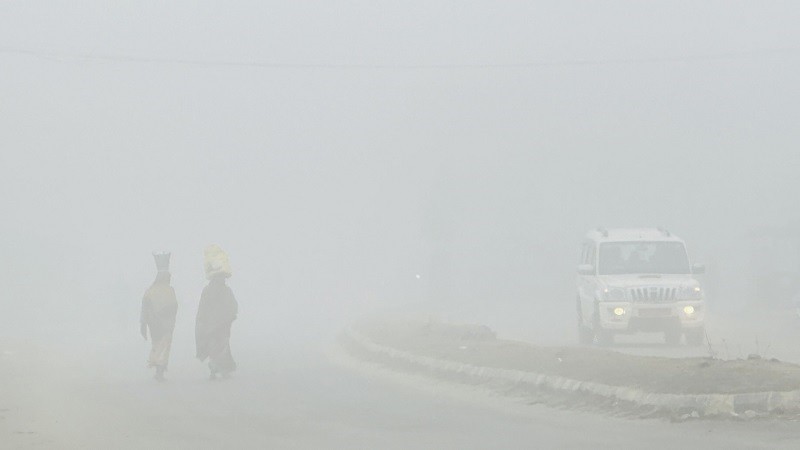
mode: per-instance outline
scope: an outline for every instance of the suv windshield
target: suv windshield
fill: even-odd
[[[600,245],[598,274],[602,275],[619,274],[641,274],[645,273],[660,274],[690,274],[690,266],[684,245],[680,242],[614,242],[612,243],[604,243]]]

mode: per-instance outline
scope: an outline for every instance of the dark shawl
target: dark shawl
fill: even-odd
[[[201,361],[209,357],[215,358],[219,352],[229,351],[228,343],[231,325],[238,312],[238,305],[231,289],[226,285],[223,277],[214,277],[203,291],[201,297],[196,320],[196,340],[197,356]]]

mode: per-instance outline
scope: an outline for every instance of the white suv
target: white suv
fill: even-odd
[[[607,229],[599,228],[587,233],[583,243],[578,267],[577,290],[577,310],[580,343],[585,344],[596,342],[601,345],[612,344],[615,334],[643,332],[664,332],[666,344],[679,345],[683,334],[688,345],[696,346],[703,344],[705,306],[704,293],[694,275],[704,273],[704,265],[690,265],[684,241],[663,229]]]

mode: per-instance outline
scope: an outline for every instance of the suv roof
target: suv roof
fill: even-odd
[[[672,234],[668,230],[661,228],[624,228],[606,229],[601,227],[588,232],[585,237],[588,240],[599,242],[639,241],[654,241],[683,242],[682,239]]]

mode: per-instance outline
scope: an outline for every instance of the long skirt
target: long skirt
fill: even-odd
[[[234,371],[237,366],[231,354],[230,341],[230,325],[226,327],[221,327],[209,333],[202,336],[203,346],[205,351],[203,353],[207,355],[209,359],[209,368],[212,373],[218,373],[225,374]]]
[[[151,334],[152,346],[148,361],[148,367],[160,367],[164,369],[167,368],[173,335],[171,331],[155,336]]]

